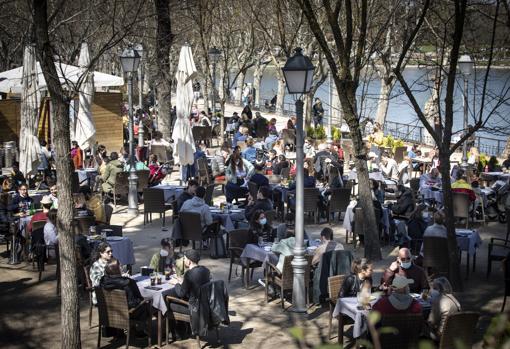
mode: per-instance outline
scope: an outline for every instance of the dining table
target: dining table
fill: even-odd
[[[161,279],[161,284],[156,284],[155,286],[151,286],[150,276],[143,276],[140,274],[134,274],[131,278],[136,281],[138,287],[142,296],[145,299],[150,301],[154,310],[157,312],[157,333],[158,347],[161,348],[162,344],[161,337],[162,339],[162,319],[166,314],[168,310],[165,298],[171,291],[174,287],[174,285],[169,283],[169,281],[165,279],[164,275],[160,275]]]
[[[360,306],[357,297],[350,297],[338,298],[332,315],[334,318],[338,318],[338,342],[343,345],[343,337],[344,317],[350,318],[353,322],[353,329],[352,327],[353,338],[358,338],[368,332],[368,315],[372,307],[382,295],[379,291],[370,295],[370,305],[367,307]],[[431,305],[430,300],[424,300],[420,294],[411,293],[411,296],[419,302],[422,307],[422,312],[425,318],[430,313]]]
[[[466,279],[469,275],[470,265],[470,256],[473,260],[472,268],[474,273],[476,266],[476,257],[478,248],[482,245],[482,240],[477,230],[473,229],[462,229],[458,228],[454,231],[456,232],[457,245],[462,256],[462,252],[466,252]]]
[[[164,198],[166,203],[172,203],[173,200],[177,199],[178,196],[184,191],[186,187],[185,186],[177,185],[160,184],[152,187],[154,189],[164,190]]]

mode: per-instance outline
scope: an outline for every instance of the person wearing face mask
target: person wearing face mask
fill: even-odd
[[[414,280],[401,275],[396,275],[392,281],[390,289],[390,295],[381,297],[373,306],[371,310],[378,311],[381,315],[396,314],[418,314],[422,312],[422,307],[420,303],[410,295],[410,285],[414,285]]]
[[[413,263],[411,253],[408,248],[401,248],[398,253],[397,260],[393,262],[385,271],[382,278],[381,289],[388,289],[396,275],[399,275],[414,281],[410,287],[410,291],[414,293],[421,293],[422,290],[429,289],[429,285],[424,270]]]
[[[372,275],[373,271],[372,264],[368,262],[364,259],[357,259],[352,262],[351,268],[352,272],[344,281],[338,295],[339,298],[348,297],[356,297],[358,292],[359,292],[363,289],[371,290],[372,284]]]
[[[160,272],[164,272],[165,268],[172,268],[174,261],[174,256],[173,247],[169,239],[161,239],[161,249],[156,253],[152,256],[150,263],[150,267],[156,271]]]
[[[320,236],[321,244],[317,248],[314,253],[312,261],[312,265],[318,265],[324,253],[335,250],[343,250],[344,246],[340,243],[333,240],[333,230],[328,227],[321,230]]]
[[[431,311],[428,318],[429,332],[430,337],[434,340],[439,340],[442,336],[447,317],[461,311],[461,306],[458,300],[453,295],[452,289],[451,285],[446,277],[440,277],[433,280],[432,285],[432,289],[430,294],[431,302]]]
[[[252,215],[250,222],[250,226],[249,231],[252,237],[252,243],[258,243],[260,236],[264,242],[269,242],[274,240],[273,229],[268,222],[263,210],[256,210]]]

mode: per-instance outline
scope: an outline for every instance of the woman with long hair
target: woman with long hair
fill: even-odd
[[[273,230],[271,226],[268,221],[264,211],[262,210],[256,210],[252,215],[250,222],[250,226],[249,230],[253,238],[253,242],[257,242],[260,237],[265,242],[273,241],[274,237],[273,234]]]
[[[93,287],[96,287],[100,285],[101,278],[105,275],[105,268],[107,264],[112,258],[112,249],[110,245],[105,242],[101,242],[95,250],[95,254],[92,260],[94,261],[90,269],[90,274],[89,276]],[[93,295],[93,303],[96,304],[96,297],[94,292]]]
[[[248,188],[244,186],[245,182],[250,178],[254,171],[254,166],[249,162],[241,157],[240,153],[234,152],[231,157],[228,166],[226,166],[226,172],[227,184],[225,187],[225,194],[227,202],[231,203],[234,199],[243,198],[247,196],[248,192]]]

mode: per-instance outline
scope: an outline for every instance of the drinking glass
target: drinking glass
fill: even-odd
[[[155,286],[156,284],[156,276],[153,272],[153,274],[151,274],[150,279],[151,286]]]

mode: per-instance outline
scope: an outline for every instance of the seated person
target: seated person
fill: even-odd
[[[254,146],[254,141],[252,137],[248,137],[246,140],[246,147],[242,152],[242,157],[251,163],[254,163],[256,159],[257,151],[255,147]]]
[[[10,205],[8,209],[14,213],[27,213],[27,212],[33,204],[33,199],[29,196],[28,191],[28,185],[23,183],[24,184],[19,185],[18,189],[18,193],[13,197]]]
[[[420,192],[423,192],[424,190],[431,189],[433,190],[441,187],[441,179],[439,175],[439,171],[437,168],[433,168],[429,173],[426,173],[421,176],[419,185],[420,187]]]
[[[42,222],[42,221],[46,222],[48,213],[49,212],[51,208],[53,203],[49,197],[48,196],[44,196],[41,201],[42,211],[40,212],[36,212],[32,217],[30,221],[27,226],[27,232],[31,233],[32,232],[32,228],[33,222]]]
[[[269,134],[267,136],[264,141],[264,145],[266,149],[271,149],[273,145],[278,139],[278,133],[275,128],[271,130],[269,130]]]
[[[232,142],[232,146],[235,147],[236,147],[238,142],[246,141],[249,135],[249,128],[245,126],[241,125],[239,128],[239,129],[234,135]]]
[[[250,221],[250,225],[249,232],[253,238],[252,242],[257,244],[260,238],[264,242],[269,242],[274,240],[273,229],[267,220],[264,211],[259,209],[259,210],[254,211],[251,217]]]
[[[370,181],[373,194],[374,194],[377,200],[381,205],[384,204],[384,195],[385,197],[384,191],[380,189],[380,185],[378,181],[371,179]]]
[[[288,161],[286,159],[285,155],[281,154],[278,156],[278,160],[276,163],[272,163],[272,173],[275,175],[280,175],[283,168],[287,168],[291,166],[290,165]]]
[[[250,182],[256,183],[258,188],[266,186],[269,186],[269,182],[268,178],[264,175],[265,170],[263,164],[257,164],[253,167],[255,168],[255,172],[250,178]]]
[[[161,240],[161,249],[153,255],[150,262],[150,266],[153,270],[161,273],[165,271],[166,268],[172,268],[174,263],[174,255],[172,243],[169,239],[165,238]]]
[[[74,193],[73,196],[74,212],[74,216],[92,216],[94,215],[92,211],[87,208],[87,204],[84,193]]]
[[[383,153],[381,156],[381,162],[379,167],[381,171],[386,177],[397,181],[399,180],[399,176],[398,165],[396,161],[392,158],[390,157],[388,153]]]
[[[316,186],[316,182],[315,177],[309,175],[308,170],[307,168],[303,169],[304,175],[304,188],[315,188]],[[289,207],[294,211],[295,207],[296,200],[295,195],[291,194],[293,193],[288,193],[287,198]],[[290,192],[294,192],[296,188],[296,182],[292,182],[289,186],[288,188]],[[320,201],[320,193],[316,200]]]
[[[231,157],[229,165],[226,167],[226,171],[227,183],[225,187],[225,191],[226,201],[230,203],[235,199],[241,198],[245,198],[249,191],[245,183],[252,176],[254,169],[253,165],[249,162],[241,157],[237,152],[234,152]]]
[[[58,191],[57,184],[53,181],[48,180],[48,185],[50,193],[48,196],[52,201],[53,204],[51,208],[58,209]]]
[[[452,192],[460,193],[464,193],[468,194],[470,201],[473,202],[476,200],[476,195],[474,191],[472,186],[467,181],[467,177],[462,170],[459,170],[457,174],[457,180],[455,181],[451,184]]]
[[[335,250],[343,250],[344,248],[342,244],[337,242],[333,240],[333,230],[327,227],[322,229],[320,236],[321,244],[317,248],[314,253],[312,261],[312,265],[318,265],[324,253]]]
[[[117,151],[110,154],[110,160],[106,166],[104,173],[102,176],[103,183],[102,184],[102,189],[104,193],[112,193],[115,186],[117,173],[123,172],[123,163],[119,160]]]
[[[423,237],[438,237],[447,238],[447,229],[444,224],[445,222],[445,216],[443,212],[441,211],[436,211],[433,216],[434,223],[426,228],[424,232]]]
[[[272,194],[268,186],[263,186],[258,189],[256,200],[253,200],[250,195],[249,200],[244,212],[246,220],[250,221],[254,212],[258,210],[269,211],[273,209],[273,204],[270,198]]]
[[[199,213],[201,218],[201,224],[203,229],[212,224],[213,222],[212,216],[209,205],[206,204],[204,200],[206,189],[200,185],[196,190],[195,196],[191,199],[186,201],[181,207],[180,212],[190,212]]]
[[[57,211],[53,209],[48,212],[48,216],[47,221],[44,227],[44,237],[45,245],[48,246],[54,246],[58,244],[58,235],[56,226],[57,218]],[[51,252],[50,257],[55,257],[54,250],[50,250]]]
[[[417,314],[422,312],[421,304],[410,295],[410,289],[409,285],[413,285],[414,281],[413,279],[409,279],[401,275],[395,275],[392,281],[389,294],[388,296],[383,296],[373,305],[372,310],[377,311],[382,315],[393,314]]]
[[[149,184],[154,185],[160,182],[165,176],[165,175],[162,170],[161,165],[158,161],[158,158],[156,154],[150,154],[149,159],[149,163],[148,167],[150,172],[149,179]]]
[[[106,264],[104,268],[104,275],[100,280],[100,287],[106,290],[125,290],[128,307],[130,309],[136,308],[144,299],[137,285],[136,281],[128,277],[122,275],[119,261],[112,257]],[[140,307],[134,312],[130,314],[130,318],[140,323],[140,328],[145,328],[147,316],[150,316],[148,307]]]
[[[178,197],[176,201],[177,201],[177,205],[175,209],[177,213],[179,212],[183,204],[187,201],[191,199],[195,196],[196,190],[198,187],[198,182],[194,180],[189,180],[186,188]]]
[[[415,207],[415,204],[412,192],[410,189],[400,184],[397,187],[397,202],[391,206],[391,210],[393,214],[405,216],[413,211]]]
[[[200,258],[200,253],[196,250],[187,250],[184,254],[183,261],[187,270],[182,278],[171,278],[170,283],[175,285],[175,287],[170,289],[168,295],[188,301],[192,304],[194,304],[199,300],[200,288],[211,280],[211,273],[206,267],[198,265]],[[186,307],[172,303],[170,307],[172,311],[185,314],[189,314],[189,309]]]
[[[416,293],[421,293],[425,289],[429,289],[429,287],[426,275],[423,269],[413,263],[411,254],[409,248],[401,248],[398,253],[397,261],[392,262],[389,268],[386,269],[383,275],[381,286],[383,289],[387,289],[391,284],[396,275],[399,275],[413,280],[413,284],[411,286],[411,292]]]
[[[428,225],[423,216],[427,213],[425,213],[426,205],[419,205],[411,214],[407,223],[407,233],[410,238],[414,240],[417,239],[419,240],[423,238],[424,233]]]
[[[15,189],[16,188],[20,188],[18,187],[27,182],[22,172],[20,171],[19,166],[19,162],[13,162],[12,165],[12,170],[10,178]]]
[[[372,264],[366,261],[363,257],[362,259],[356,259],[352,262],[351,267],[351,274],[343,281],[342,286],[339,292],[338,296],[339,298],[348,297],[356,297],[358,293],[363,289],[371,290],[372,284],[372,275],[373,271]]]
[[[217,177],[226,175],[225,174],[225,167],[228,159],[230,155],[230,148],[227,146],[223,146],[220,152],[215,155],[211,161],[211,169],[213,177]]]
[[[461,311],[461,306],[458,300],[454,297],[451,285],[446,277],[440,277],[432,280],[432,288],[430,296],[431,298],[431,311],[428,318],[428,322],[431,338],[435,340],[439,340],[443,333],[447,317]]]

